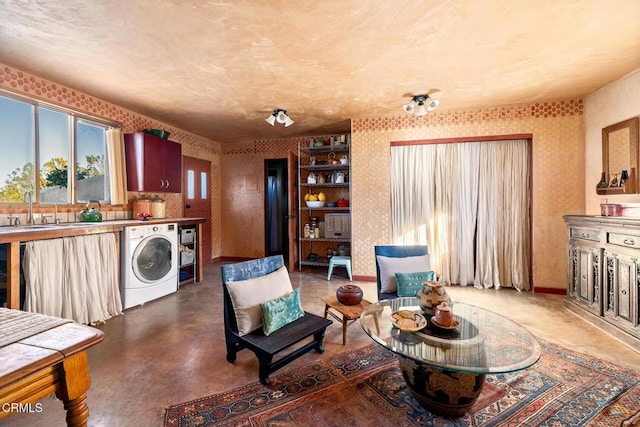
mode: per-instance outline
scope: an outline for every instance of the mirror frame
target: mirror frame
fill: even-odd
[[[630,156],[629,173],[629,179],[628,184],[623,187],[619,187],[597,188],[597,194],[628,193],[636,193],[640,188],[638,184],[638,166],[640,162],[639,153],[640,155],[639,138],[639,118],[636,117],[608,126],[602,129],[602,153],[603,171],[608,183],[611,179],[609,167],[609,137],[611,133],[627,128],[629,129],[629,152]]]

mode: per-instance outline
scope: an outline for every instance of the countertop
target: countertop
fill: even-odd
[[[96,234],[114,232],[120,232],[124,227],[146,225],[170,223],[176,223],[180,226],[194,225],[206,222],[206,218],[186,218],[173,218],[157,219],[145,221],[137,220],[120,220],[97,222],[78,222],[72,223],[7,226],[0,227],[0,244],[4,243],[37,240],[83,235]]]

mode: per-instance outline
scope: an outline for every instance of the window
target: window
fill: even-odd
[[[34,101],[18,99],[0,96],[0,145],[3,149],[0,158],[0,202],[22,202],[26,190],[38,195],[36,201],[40,203],[82,203],[92,200],[110,202],[106,133],[108,125],[53,107],[41,106]]]

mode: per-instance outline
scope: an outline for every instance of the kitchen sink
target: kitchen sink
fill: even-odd
[[[37,229],[46,229],[55,227],[54,225],[50,224],[44,224],[42,225],[26,225],[10,226],[6,226],[0,227],[0,233],[12,232],[25,231]]]

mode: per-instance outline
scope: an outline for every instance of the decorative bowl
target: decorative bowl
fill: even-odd
[[[319,208],[324,206],[325,202],[323,201],[306,201],[307,206],[311,208]]]
[[[363,296],[363,292],[361,288],[355,285],[343,285],[337,289],[336,293],[336,297],[338,301],[342,304],[351,306],[352,305],[358,305],[362,300]]]
[[[404,332],[416,332],[426,327],[427,325],[427,319],[420,314],[407,310],[402,310],[391,313],[391,320],[394,326]]]

